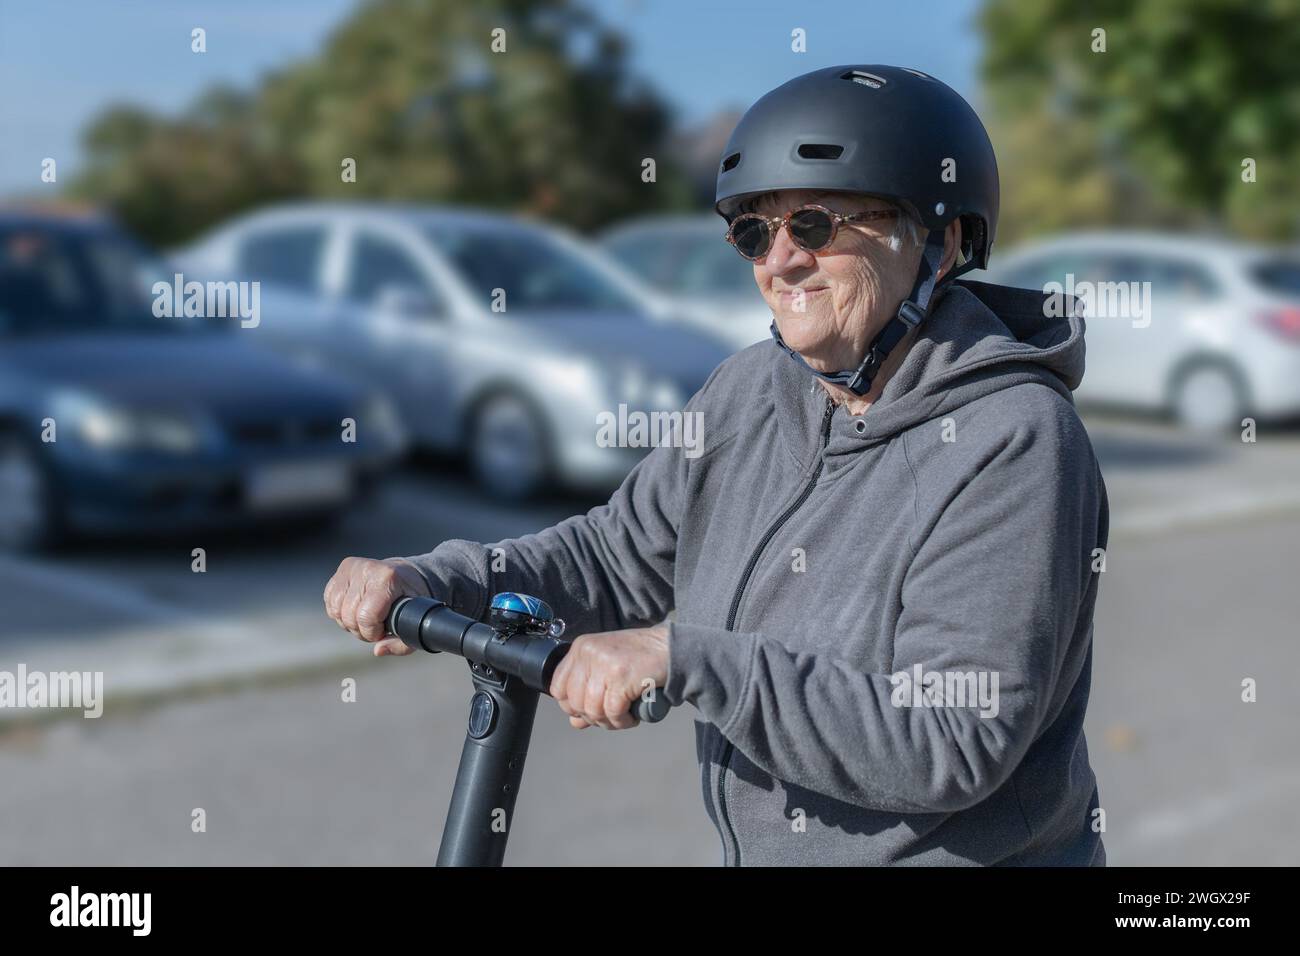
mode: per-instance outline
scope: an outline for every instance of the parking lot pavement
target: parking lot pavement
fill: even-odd
[[[342,556],[418,553],[451,536],[490,541],[544,527],[599,502],[562,497],[520,511],[486,501],[453,470],[421,464],[405,469],[372,505],[332,532],[268,541],[235,537],[89,544],[41,561],[0,558],[0,587],[5,595],[0,668],[105,670],[106,717],[0,726],[0,862],[131,863],[423,863],[432,859],[463,732],[468,683],[460,668],[432,658],[375,661],[322,615],[320,591]],[[1292,808],[1300,791],[1300,703],[1280,682],[1300,671],[1294,543],[1299,539],[1300,433],[1263,431],[1257,444],[1193,438],[1152,423],[1088,418],[1111,498],[1113,534],[1098,610],[1089,743],[1108,819],[1107,844],[1112,863],[1300,863]],[[572,733],[556,707],[544,700],[510,857],[516,863],[716,863],[718,844],[700,805],[688,715],[630,734]],[[339,702],[340,673],[358,676],[358,703]],[[189,812],[206,807],[213,823],[206,835],[190,834]],[[1258,703],[1240,702],[1240,681],[1259,680]],[[190,571],[190,549],[207,548],[207,573]],[[132,691],[155,700],[149,707],[126,707]]]
[[[1119,534],[1156,534],[1196,524],[1300,509],[1300,428],[1289,426],[1262,426],[1251,444],[1232,437],[1192,435],[1151,421],[1134,420],[1115,415],[1085,417],[1105,478],[1110,499],[1112,532]]]
[[[488,541],[537,530],[601,502],[595,498],[557,497],[521,509],[494,503],[475,490],[453,466],[423,460],[402,470],[371,504],[333,531],[292,537],[184,535],[149,542],[105,541],[77,545],[63,555],[39,560],[0,556],[0,592],[7,596],[0,624],[0,668],[19,661],[42,670],[102,670],[112,695],[173,692],[185,686],[327,664],[348,650],[343,634],[322,616],[320,592],[342,557],[352,554],[377,557],[422,552],[451,537]],[[1112,538],[1159,536],[1186,527],[1300,510],[1300,429],[1261,429],[1257,443],[1190,436],[1163,425],[1113,416],[1085,418],[1104,472],[1111,502]],[[190,567],[195,546],[206,550],[206,572],[196,574]]]
[[[1113,864],[1230,865],[1300,865],[1300,828],[1293,810],[1300,795],[1300,700],[1292,686],[1300,665],[1296,623],[1300,610],[1295,581],[1300,515],[1270,515],[1179,530],[1156,537],[1119,541],[1110,549],[1094,629],[1094,675],[1086,729],[1102,805],[1108,812],[1107,854]],[[1242,700],[1245,680],[1255,681],[1257,700]]]
[[[446,538],[463,537],[488,541],[540,529],[596,502],[557,497],[522,511],[487,501],[452,471],[423,466],[399,475],[371,504],[349,518],[336,531],[267,538],[245,535],[185,535],[143,542],[115,540],[77,544],[61,555],[36,559],[0,556],[0,592],[7,596],[0,624],[0,669],[22,661],[31,670],[103,670],[107,692],[116,696],[174,691],[185,686],[326,665],[351,651],[351,639],[323,615],[322,588],[343,557],[351,554],[378,557],[427,551]],[[206,571],[192,570],[192,549],[205,549]],[[0,710],[0,721],[17,712]]]
[[[177,699],[124,712],[110,703],[104,717],[0,729],[0,864],[425,864],[433,860],[463,737],[470,684],[463,663],[444,657],[373,658],[348,641],[346,662],[329,673]],[[1300,795],[1300,702],[1289,683],[1300,668],[1294,573],[1300,514],[1217,523],[1117,542],[1112,548],[1097,610],[1092,696],[1086,730],[1107,824],[1105,840],[1111,865],[1300,865],[1300,839],[1293,808]],[[672,713],[663,724],[616,733],[571,730],[555,703],[542,699],[508,858],[510,864],[717,864],[720,846],[701,805],[689,710]],[[191,833],[191,812],[199,806],[207,813],[207,832]],[[1241,680],[1258,680],[1258,702],[1241,701]],[[356,703],[342,702],[342,678],[356,679]]]
[[[464,662],[425,656],[374,660],[355,647],[351,662],[330,676],[192,698],[128,714],[0,731],[0,865],[387,865],[429,865],[435,860],[461,747],[471,689]],[[664,723],[620,733],[572,729],[555,703],[542,699],[506,861],[513,865],[710,865],[718,862],[722,851],[700,800],[690,715],[674,712]],[[356,680],[356,702],[342,702],[342,679]],[[191,831],[194,809],[205,811],[206,832]]]

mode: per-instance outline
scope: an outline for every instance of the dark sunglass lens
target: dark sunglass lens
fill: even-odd
[[[768,224],[763,220],[756,218],[738,219],[732,226],[732,235],[735,246],[743,255],[750,257],[760,257],[766,253],[768,245]]]
[[[810,209],[796,212],[791,218],[789,226],[792,238],[804,249],[814,251],[822,248],[829,244],[833,230],[833,221],[829,215],[819,210]]]

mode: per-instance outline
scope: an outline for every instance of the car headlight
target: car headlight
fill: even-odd
[[[190,418],[172,414],[123,409],[86,396],[63,396],[55,401],[54,417],[56,425],[71,426],[79,437],[89,445],[104,450],[148,449],[180,454],[193,452],[201,445],[203,436],[199,424]]]
[[[625,366],[614,372],[615,380],[615,391],[619,401],[635,407],[640,407],[646,397],[648,383],[648,379],[643,370],[635,366]]]
[[[569,358],[542,355],[532,357],[529,361],[529,367],[533,372],[542,391],[559,392],[582,399],[588,399],[602,394],[602,382],[590,360],[583,358]]]
[[[682,409],[686,399],[680,387],[671,379],[648,375],[644,370],[634,366],[627,366],[616,373],[616,393],[620,402],[624,402],[630,407],[645,410],[659,410],[676,411]]]
[[[684,394],[677,384],[670,380],[664,379],[652,383],[648,392],[648,403],[653,409],[660,410],[677,411],[682,409],[686,401]]]

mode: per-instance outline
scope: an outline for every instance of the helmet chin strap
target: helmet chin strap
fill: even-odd
[[[783,343],[774,318],[769,331],[779,347],[821,379],[847,388],[856,395],[865,395],[889,354],[907,334],[925,318],[937,280],[939,267],[943,259],[945,229],[935,229],[928,233],[916,279],[910,294],[901,304],[895,317],[891,318],[870,345],[866,355],[856,368],[832,373],[824,373],[811,368],[803,357]]]

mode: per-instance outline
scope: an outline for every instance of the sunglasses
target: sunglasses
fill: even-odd
[[[761,258],[768,253],[777,233],[782,226],[786,227],[794,244],[805,251],[817,252],[828,248],[834,241],[840,224],[846,222],[860,222],[896,218],[899,210],[889,209],[842,215],[818,204],[808,204],[792,210],[783,216],[766,217],[756,213],[746,213],[738,216],[730,222],[726,238],[744,258],[753,261]]]

